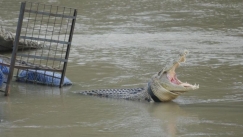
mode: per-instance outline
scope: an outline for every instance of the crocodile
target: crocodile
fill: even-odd
[[[179,59],[175,60],[169,65],[168,64],[161,70],[157,73],[153,75],[144,88],[121,89],[108,89],[94,90],[84,91],[78,92],[85,95],[99,96],[102,97],[114,98],[118,98],[130,100],[145,100],[151,102],[167,102],[177,98],[180,95],[188,91],[195,90],[199,88],[199,84],[195,84],[193,85],[186,82],[183,82],[178,79],[175,71],[180,65],[182,63],[186,61],[186,54],[187,56],[188,52],[186,49],[183,53],[179,54]]]
[[[0,52],[12,51],[13,47],[14,39],[15,39],[15,35],[10,31],[5,30],[1,25],[0,27]],[[43,44],[36,41],[31,40],[27,40],[21,39],[19,41],[18,50],[34,49],[38,49],[43,47],[44,46]]]

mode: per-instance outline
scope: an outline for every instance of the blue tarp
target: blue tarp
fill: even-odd
[[[0,70],[1,70],[3,74],[8,75],[9,71],[9,67],[3,66],[0,65]]]
[[[6,83],[6,76],[4,75],[8,75],[9,71],[9,67],[0,65],[0,88],[5,81]],[[1,60],[0,58],[0,62],[3,62],[2,58]]]
[[[55,86],[59,86],[61,75],[61,74],[48,71],[38,70],[22,70],[18,75],[17,81],[28,82],[30,82],[42,84]],[[9,67],[0,65],[0,85],[1,87],[3,83],[6,82],[7,75],[9,74]],[[72,85],[72,82],[66,77],[64,77],[64,80],[63,85]],[[0,62],[3,62],[2,58],[1,60],[0,58]]]
[[[1,87],[4,81],[4,75],[1,70],[0,68],[0,87]]]
[[[18,75],[17,81],[27,82],[31,82],[41,84],[56,86],[59,86],[61,77],[61,74],[55,72],[54,74],[54,72],[39,70],[22,70]],[[72,85],[72,82],[66,77],[64,77],[64,80],[63,85]]]
[[[8,75],[9,71],[9,67],[0,65],[0,70],[1,70],[3,74]],[[0,59],[0,62],[3,62],[4,63],[2,59]]]

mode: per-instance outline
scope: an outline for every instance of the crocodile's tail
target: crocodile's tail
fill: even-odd
[[[114,98],[118,98],[130,100],[145,100],[150,101],[150,99],[148,95],[147,94],[147,93],[144,88],[133,88],[129,89],[104,89],[98,90],[84,91],[78,92],[85,95],[97,96],[101,97]]]

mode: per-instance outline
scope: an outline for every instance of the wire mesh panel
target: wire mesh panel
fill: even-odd
[[[22,70],[26,71],[26,76],[25,80],[29,82],[33,82],[37,81],[37,77],[29,80],[28,72],[41,72],[37,70],[43,70],[41,74],[48,77],[52,77],[52,81],[57,78],[60,78],[59,87],[62,87],[67,65],[68,58],[71,45],[72,37],[77,14],[77,10],[71,8],[56,6],[39,3],[26,2],[22,2],[20,11],[18,24],[11,61],[10,66],[10,72],[8,77],[6,89],[5,94],[7,95],[9,92],[9,86],[11,79],[13,75],[13,68],[18,68],[17,73],[17,79]],[[18,51],[18,45],[23,42],[28,43],[26,49],[28,50]],[[36,50],[30,50],[33,48],[31,43],[37,43],[40,47]],[[61,73],[60,77],[55,77],[57,72]]]

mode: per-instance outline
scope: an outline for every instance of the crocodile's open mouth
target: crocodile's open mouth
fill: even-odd
[[[191,86],[192,89],[199,88],[199,85],[193,84],[195,85],[190,84],[186,82],[183,82],[178,79],[175,71],[169,71],[169,73],[167,73],[167,77],[169,81],[173,84],[182,86],[186,88],[190,88]]]
[[[180,81],[177,77],[176,72],[175,70],[181,65],[179,64],[185,62],[186,58],[185,60],[185,55],[184,55],[182,56],[181,56],[179,60],[177,61],[179,62],[174,63],[172,67],[167,71],[167,77],[168,79],[172,84],[179,85],[186,88],[197,89],[199,88],[199,85],[195,84],[193,85],[186,82],[184,82]]]

